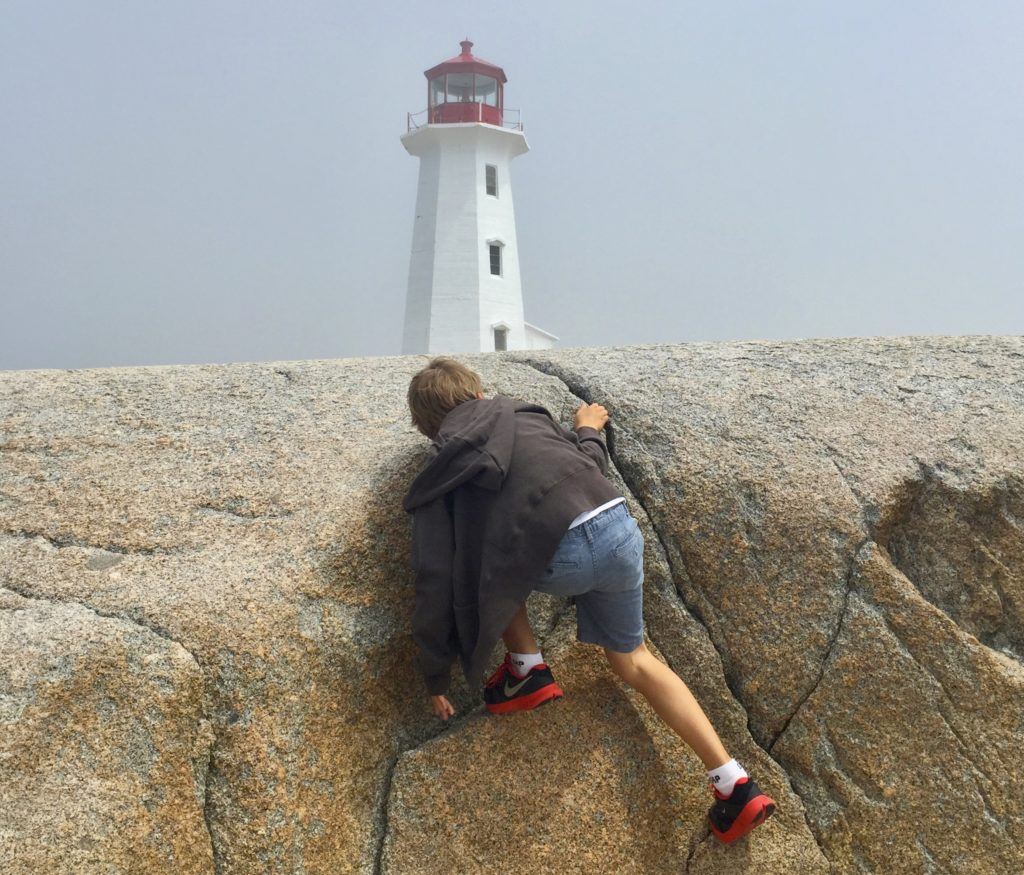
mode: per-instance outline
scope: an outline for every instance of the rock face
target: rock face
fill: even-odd
[[[425,455],[426,442],[409,424],[403,396],[424,356],[236,365],[0,373],[0,872],[509,872],[508,844],[523,871],[679,872],[977,872],[1024,868],[1024,338],[932,337],[584,348],[458,356],[482,374],[486,391],[541,402],[568,426],[581,399],[606,405],[615,481],[645,533],[645,613],[649,645],[684,678],[734,754],[780,804],[776,816],[746,839],[727,847],[708,836],[703,766],[638,695],[615,679],[596,648],[575,642],[572,605],[536,592],[529,613],[567,697],[535,712],[492,718],[457,675],[450,726],[433,717],[412,661],[409,521],[399,502]]]
[[[0,589],[0,665],[0,721],[5,729],[0,762],[0,808],[6,815],[0,845],[5,872],[164,871],[213,872],[213,859],[204,817],[204,783],[212,734],[202,714],[203,678],[196,661],[181,646],[131,622],[98,615],[79,604],[30,600]]]

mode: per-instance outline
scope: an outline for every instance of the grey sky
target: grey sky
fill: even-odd
[[[1024,6],[1018,2],[529,3],[145,2],[7,0],[0,29],[0,369],[398,355],[418,166],[399,144],[406,113],[426,106],[424,69],[454,54],[467,34],[478,54],[507,70],[506,106],[521,107],[531,151],[512,165],[526,318],[573,346],[701,340],[911,334],[1024,333]]]

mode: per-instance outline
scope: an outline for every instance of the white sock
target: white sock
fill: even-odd
[[[717,789],[720,794],[728,797],[731,793],[737,779],[748,776],[746,770],[733,758],[719,767],[707,771],[709,784]]]
[[[509,656],[511,661],[514,673],[520,677],[524,677],[530,670],[534,666],[544,661],[541,652],[537,651],[536,653],[520,653],[510,652]]]

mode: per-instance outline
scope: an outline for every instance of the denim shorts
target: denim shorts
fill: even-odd
[[[618,652],[631,652],[644,641],[644,624],[642,615],[643,551],[644,539],[637,521],[629,512],[625,502],[620,502],[567,531],[547,567],[534,585],[535,590],[557,596],[574,598],[577,614],[577,639],[582,642],[596,644]]]

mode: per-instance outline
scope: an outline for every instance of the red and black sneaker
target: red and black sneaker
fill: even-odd
[[[484,699],[488,712],[501,714],[524,710],[530,710],[544,703],[563,696],[563,691],[554,680],[549,668],[544,662],[533,666],[524,677],[519,677],[512,671],[509,654],[507,652],[504,661],[485,683]]]
[[[775,812],[776,802],[764,793],[750,776],[738,778],[729,797],[722,795],[717,788],[711,787],[716,800],[708,812],[711,832],[725,844],[740,838],[764,822]]]

